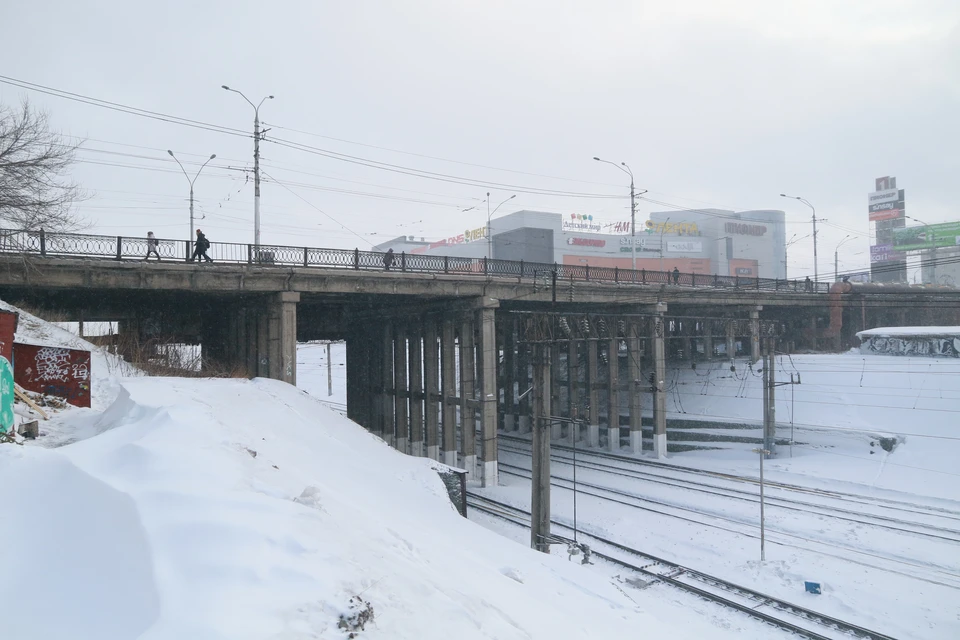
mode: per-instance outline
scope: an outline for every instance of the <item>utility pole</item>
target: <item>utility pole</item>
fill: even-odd
[[[775,389],[776,385],[775,372],[774,339],[769,338],[764,341],[765,345],[763,356],[763,384],[764,388],[763,397],[764,408],[763,413],[763,447],[767,452],[766,456],[771,456],[775,450]]]
[[[510,196],[495,207],[491,213],[490,207],[490,193],[487,191],[487,197],[488,219],[486,232],[488,240],[488,254],[487,252],[488,259],[493,259],[493,251],[491,227],[491,217],[502,205],[516,197],[516,194]]]
[[[269,95],[265,97],[256,105],[251,101],[241,92],[226,85],[222,85],[223,89],[240,95],[255,109],[254,132],[254,174],[255,190],[254,213],[254,249],[257,260],[260,261],[260,196],[259,143],[261,135],[260,129],[259,112],[260,107],[266,99],[274,99],[274,95]]]
[[[848,240],[853,239],[849,234],[844,237],[835,249],[834,261],[835,263],[835,276],[834,280],[835,282],[839,280],[838,271],[838,251],[841,246]]]
[[[817,246],[817,220],[815,207],[809,201],[802,197],[798,196],[792,196],[781,193],[779,196],[797,200],[802,202],[812,209],[813,242],[814,262],[814,272],[815,270],[814,283],[818,282],[818,269]]]
[[[752,450],[760,455],[760,530],[761,562],[765,561],[765,525],[764,502],[764,457],[771,453],[769,450],[758,448]]]
[[[329,341],[326,345],[327,374],[328,382],[328,397],[332,395],[332,376],[331,353],[331,344]]]
[[[635,220],[636,214],[636,194],[634,176],[629,166],[624,161],[618,164],[598,157],[593,157],[594,160],[614,166],[628,175],[631,179],[630,186],[631,208],[631,264],[632,272],[636,272],[636,224]],[[635,279],[635,273],[632,273],[631,279]],[[644,189],[643,193],[648,192]]]
[[[534,406],[532,444],[531,509],[531,548],[549,554],[550,522],[550,454],[551,378],[550,347],[540,341],[543,336],[538,333],[533,336],[533,397]]]

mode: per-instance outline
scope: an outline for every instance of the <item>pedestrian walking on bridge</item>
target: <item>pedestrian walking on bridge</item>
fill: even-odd
[[[678,268],[676,267],[675,267],[672,272],[673,284],[678,285],[680,277],[680,273]]]
[[[207,262],[213,262],[211,258],[207,255],[207,251],[210,247],[210,243],[200,229],[196,229],[196,235],[195,248],[192,256],[189,261],[192,262],[196,259],[198,262],[201,257]]]
[[[389,271],[394,262],[394,252],[391,247],[384,255],[383,259],[384,269],[385,271]]]
[[[148,260],[151,254],[156,255],[158,261],[162,260],[158,252],[158,246],[159,244],[158,239],[156,239],[152,231],[148,231],[147,238],[147,254],[144,260]]]

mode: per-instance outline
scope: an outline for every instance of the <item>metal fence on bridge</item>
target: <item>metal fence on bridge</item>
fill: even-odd
[[[392,271],[538,280],[552,279],[555,271],[557,281],[584,281],[606,283],[646,285],[657,284],[704,288],[721,288],[810,293],[827,293],[831,283],[766,278],[638,270],[493,259],[396,253],[388,270],[383,252],[274,245],[212,242],[207,253],[215,263],[244,264],[266,267],[294,267]],[[144,260],[148,250],[147,238],[38,231],[0,230],[0,253],[30,254],[48,257],[68,257],[125,260]],[[185,240],[157,239],[157,250],[162,260],[188,262],[193,254],[193,243]]]

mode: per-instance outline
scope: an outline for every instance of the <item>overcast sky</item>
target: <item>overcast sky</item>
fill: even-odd
[[[828,222],[820,227],[820,271],[832,270],[833,250],[846,234],[855,237],[840,250],[841,271],[869,267],[866,194],[879,176],[894,175],[906,193],[907,214],[929,223],[960,220],[957,202],[960,179],[960,4],[953,0],[660,1],[424,0],[349,2],[164,2],[34,0],[6,3],[2,75],[94,98],[235,129],[252,130],[253,109],[239,96],[219,88],[227,83],[255,101],[271,93],[260,114],[270,129],[262,146],[262,231],[264,243],[365,248],[401,234],[436,239],[486,225],[486,191],[494,205],[518,193],[497,215],[521,208],[587,214],[611,223],[629,218],[628,177],[591,157],[627,162],[649,197],[671,206],[643,201],[637,217],[672,206],[786,210],[789,223],[790,275],[812,273],[810,210],[778,193],[804,195]],[[191,172],[212,152],[218,155],[196,182],[198,224],[213,241],[250,242],[253,234],[252,139],[137,117],[0,83],[0,101],[8,105],[28,96],[64,134],[86,139],[74,175],[94,196],[80,207],[93,232],[183,238],[188,235],[187,180],[164,150],[173,149]],[[456,179],[427,179],[281,146],[281,140]],[[543,190],[624,198],[539,195]]]

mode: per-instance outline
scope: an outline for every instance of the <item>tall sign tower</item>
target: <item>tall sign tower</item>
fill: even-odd
[[[869,221],[875,223],[875,244],[870,247],[871,271],[871,281],[876,282],[907,282],[906,266],[906,253],[894,251],[894,230],[905,228],[905,213],[904,190],[897,188],[896,177],[887,176],[875,179],[875,191],[868,194],[868,211]]]

